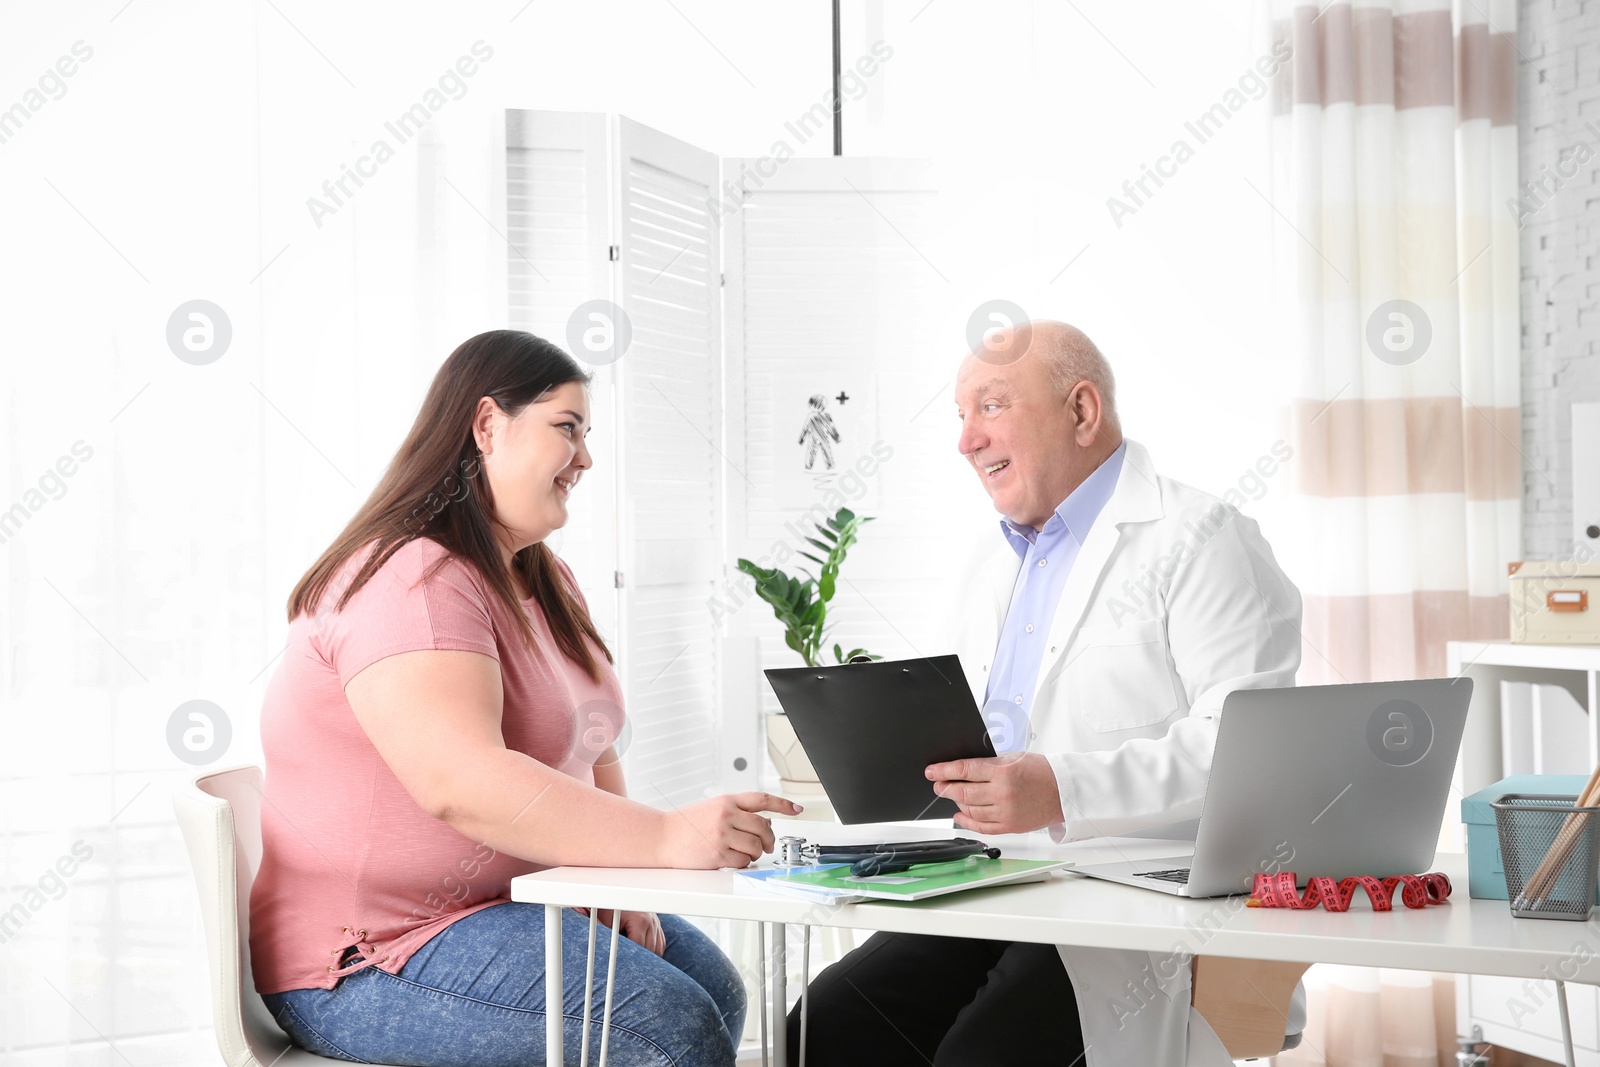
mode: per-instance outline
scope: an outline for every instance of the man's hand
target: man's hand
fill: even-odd
[[[961,809],[954,820],[958,826],[983,835],[1026,832],[1064,822],[1055,774],[1043,754],[1029,753],[1021,756],[1009,755],[991,758],[969,759],[930,765],[924,770],[937,795],[954,800]]]

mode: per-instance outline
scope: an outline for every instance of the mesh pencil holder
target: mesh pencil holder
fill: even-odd
[[[1493,803],[1508,896],[1513,916],[1586,921],[1596,894],[1597,863],[1600,859],[1600,807],[1575,808],[1577,796],[1541,794],[1506,794]]]

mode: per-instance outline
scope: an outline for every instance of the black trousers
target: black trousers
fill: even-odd
[[[808,989],[807,1066],[814,1067],[1068,1067],[1080,1061],[1084,1047],[1073,989],[1055,946],[881,932],[817,976]],[[800,1010],[798,1004],[787,1020],[789,1064],[799,1064]]]

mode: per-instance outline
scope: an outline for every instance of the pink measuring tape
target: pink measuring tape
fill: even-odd
[[[1400,887],[1401,899],[1407,909],[1421,910],[1430,904],[1445,904],[1453,888],[1447,876],[1438,872],[1416,875],[1393,876],[1380,880],[1372,876],[1352,876],[1339,880],[1326,876],[1315,876],[1309,879],[1303,898],[1298,891],[1294,872],[1278,872],[1273,874],[1257,873],[1247,906],[1309,910],[1321,905],[1330,912],[1348,912],[1358,886],[1366,891],[1374,911],[1392,911],[1395,887]]]

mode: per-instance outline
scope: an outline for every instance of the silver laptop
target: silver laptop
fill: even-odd
[[[1432,863],[1472,691],[1471,679],[1451,678],[1359,684],[1236,691],[1226,696],[1195,844],[1190,852],[1156,859],[1077,866],[1077,873],[1182,896],[1207,897],[1249,892],[1256,872],[1294,871],[1301,886],[1311,876],[1390,875],[1425,872]]]

